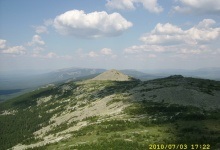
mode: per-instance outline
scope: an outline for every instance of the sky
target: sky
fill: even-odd
[[[194,69],[212,67],[220,67],[220,0],[79,0],[68,0],[64,1],[52,0],[21,0],[17,1],[13,0],[0,0],[0,71],[27,70],[51,70],[72,67],[116,69]]]

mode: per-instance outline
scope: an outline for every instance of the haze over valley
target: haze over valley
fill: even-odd
[[[34,72],[29,70],[27,71],[23,71],[19,73],[13,72],[1,73],[0,76],[1,85],[0,86],[0,100],[2,101],[7,99],[12,98],[29,91],[48,84],[54,84],[67,81],[68,80],[77,80],[89,78],[93,77],[107,70],[105,69],[80,68],[72,67],[73,68],[68,68],[47,72],[36,71]],[[220,68],[202,68],[204,69],[192,70],[167,69],[165,70],[142,70],[138,71],[134,69],[129,69],[121,70],[121,72],[133,77],[139,79],[143,81],[160,78],[179,74],[183,75],[187,77],[194,77],[208,79],[220,80],[219,76],[220,72]]]

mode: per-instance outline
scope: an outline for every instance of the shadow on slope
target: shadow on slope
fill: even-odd
[[[128,93],[128,91],[140,83],[141,82],[137,80],[135,81],[95,81],[98,82],[104,86],[105,86],[105,88],[101,90],[96,92],[97,93],[94,93],[95,96],[96,94],[98,98],[103,98],[110,95],[115,94]]]
[[[143,125],[149,126],[155,126],[156,129],[158,125],[159,126],[166,126],[166,130],[161,130],[161,137],[163,132],[167,133],[174,138],[167,138],[163,137],[165,141],[156,144],[169,144],[173,143],[182,144],[187,144],[189,149],[194,144],[206,144],[203,146],[211,145],[211,149],[216,149],[220,144],[220,125],[219,127],[220,119],[220,109],[210,109],[206,107],[197,107],[190,105],[183,105],[175,104],[175,100],[173,103],[167,103],[170,101],[165,98],[161,100],[154,100],[159,96],[156,94],[152,95],[152,97],[148,97],[147,93],[158,89],[162,89],[167,88],[169,92],[175,94],[174,89],[179,86],[189,90],[194,90],[214,97],[215,91],[220,91],[220,82],[211,80],[207,80],[191,78],[185,78],[181,76],[171,76],[171,77],[144,82],[142,84],[142,88],[139,88],[139,90],[133,91],[131,97],[133,105],[130,106],[125,109],[125,113],[132,117],[139,118]],[[148,88],[144,88],[149,84],[154,85],[152,89]],[[141,91],[141,89],[143,93],[134,94],[136,93]],[[182,100],[189,101],[183,97]],[[169,88],[171,87],[176,87],[174,88]],[[220,100],[220,96],[218,100]]]

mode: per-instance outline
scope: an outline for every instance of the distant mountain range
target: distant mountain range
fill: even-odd
[[[19,95],[25,92],[35,89],[35,88],[49,84],[55,84],[61,82],[63,82],[69,80],[77,80],[89,78],[93,77],[107,70],[103,69],[81,68],[72,67],[74,68],[69,68],[61,69],[45,73],[39,73],[31,71],[26,72],[10,73],[0,73],[0,101],[3,100],[11,98]],[[173,69],[151,70],[145,70],[139,71],[131,69],[121,70],[119,70],[123,73],[140,80],[145,81],[159,78],[166,77],[170,75],[180,74],[185,76],[192,77],[205,78],[209,79],[220,80],[220,68],[202,68],[204,69],[192,70],[193,71],[187,70]]]
[[[180,74],[184,76],[193,77],[197,77],[207,79],[220,80],[220,68],[216,67],[212,67],[214,68],[202,68],[194,70],[175,69],[168,69],[152,70],[142,70],[143,72],[152,74],[156,75],[167,76],[171,75]]]
[[[57,82],[64,81],[68,79],[72,79],[72,80],[83,77],[91,75],[96,75],[105,71],[105,69],[96,69],[78,68],[70,68],[66,69],[62,69],[54,71],[48,73],[38,74],[34,74],[26,76],[23,74],[7,75],[0,75],[0,80],[2,84],[0,85],[0,89],[11,88],[15,88],[13,87],[20,88],[30,88],[47,84]]]
[[[4,74],[5,75],[0,75],[0,83],[1,81],[0,88],[0,100],[3,100],[11,98],[19,95],[23,93],[37,88],[38,87],[43,86],[49,84],[55,84],[61,82],[63,82],[69,80],[77,80],[86,78],[90,78],[96,75],[105,71],[105,69],[97,69],[77,68],[69,68],[67,69],[62,69],[47,73],[39,74],[33,74],[29,75],[19,74],[10,75]]]

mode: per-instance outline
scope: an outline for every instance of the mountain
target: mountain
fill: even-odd
[[[3,100],[1,101],[20,95],[24,93],[32,90],[38,87],[47,85],[47,84],[63,82],[67,80],[79,80],[85,78],[90,78],[96,76],[96,75],[105,71],[104,69],[98,69],[78,68],[65,68],[67,69],[62,69],[46,73],[41,74],[39,73],[33,74],[27,73],[27,75],[19,73],[20,74],[1,74],[0,77],[0,83],[1,81],[0,88],[0,101]]]
[[[180,75],[176,75],[158,79],[146,81],[134,80],[129,80],[128,76],[121,73],[115,70],[110,70],[92,79],[76,81],[70,81],[56,85],[50,85],[42,87],[20,96],[0,103],[0,146],[2,150],[13,148],[14,150],[23,149],[46,149],[50,150],[59,149],[78,149],[82,150],[111,149],[138,149],[143,150],[153,148],[154,144],[164,145],[172,143],[174,147],[181,143],[186,149],[195,148],[196,144],[203,144],[200,146],[210,147],[215,150],[219,148],[220,126],[220,82],[218,81],[184,77]]]
[[[105,71],[105,69],[98,69],[82,68],[65,68],[67,69],[62,69],[49,73],[48,76],[53,77],[53,80],[56,81],[56,80],[58,81],[70,79],[75,79],[79,77],[84,77],[90,75],[96,75]]]
[[[73,68],[68,68],[56,70],[55,71],[47,72],[45,70],[37,71],[32,70],[28,70],[9,72],[0,72],[0,100],[3,100],[8,99],[21,94],[25,92],[29,91],[29,89],[33,90],[34,88],[48,84],[56,82],[62,82],[69,79],[72,80],[76,80],[82,78],[93,77],[100,73],[102,73],[107,70],[103,69],[81,68],[71,67]],[[220,68],[199,68],[201,69],[194,70],[172,69],[149,70],[143,70],[143,72],[142,72],[135,70],[121,70],[119,71],[137,79],[139,79],[143,81],[160,78],[165,77],[170,75],[181,74],[185,76],[198,78],[204,78],[209,79],[220,80]],[[4,94],[6,93],[11,93],[9,94]]]
[[[99,75],[92,79],[93,80],[97,80],[101,81],[100,80],[119,81],[130,81],[135,79],[131,77],[122,73],[121,72],[114,69],[107,71]]]
[[[193,72],[191,73],[192,75],[204,78],[214,79],[216,80],[218,79],[219,81],[220,77],[220,68],[214,67],[212,68],[201,68],[190,72]]]
[[[6,88],[10,89],[15,88],[30,88],[38,86],[41,86],[47,84],[51,84],[49,83],[64,81],[70,79],[75,79],[88,76],[91,75],[96,75],[105,71],[104,69],[100,69],[84,68],[68,68],[64,69],[61,69],[50,72],[45,73],[41,74],[40,73],[32,74],[25,75],[20,73],[21,74],[8,74],[0,75],[0,80],[2,84],[0,85],[0,89],[4,89]]]

